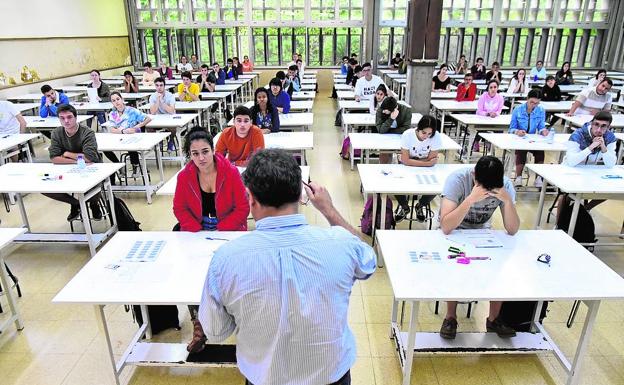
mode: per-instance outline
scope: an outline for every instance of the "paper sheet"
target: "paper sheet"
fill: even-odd
[[[88,98],[90,103],[99,103],[98,97],[98,93],[96,88],[92,88],[90,86],[87,90]]]
[[[470,245],[476,248],[502,248],[505,246],[492,230],[455,230],[445,238],[451,241],[464,245]]]

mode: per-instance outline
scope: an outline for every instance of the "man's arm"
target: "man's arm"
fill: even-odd
[[[207,276],[205,281],[198,313],[198,318],[208,342],[214,343],[223,341],[233,333],[236,327],[234,317],[228,313],[224,303],[219,285],[221,278],[222,269],[220,261],[222,257],[217,251],[210,264]]]
[[[363,238],[362,233],[347,222],[334,206],[329,193],[326,188],[316,183],[312,182],[304,186],[306,193],[314,207],[324,216],[331,226],[339,226],[343,228],[359,238]]]
[[[479,185],[475,185],[469,195],[459,204],[451,199],[444,197],[442,199],[440,211],[440,226],[444,234],[448,234],[457,228],[462,222],[468,213],[473,204],[487,198],[489,196],[488,191]],[[447,190],[447,186],[445,186],[445,190]]]
[[[501,208],[501,212],[505,229],[509,235],[514,235],[519,229],[520,224],[520,220],[514,203],[514,195],[513,188],[511,188],[511,192],[507,190],[504,185],[504,187],[492,190],[493,191],[487,192],[489,196],[495,197],[503,202],[503,207]]]
[[[616,164],[617,160],[617,157],[615,149],[616,149],[616,142],[612,142],[607,145],[604,152],[601,148],[603,163],[608,167],[612,167]]]
[[[15,117],[19,123],[20,125],[20,133],[26,133],[27,123],[21,113],[19,113],[15,115]]]

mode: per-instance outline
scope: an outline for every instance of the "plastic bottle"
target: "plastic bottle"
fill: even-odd
[[[79,171],[82,172],[86,169],[86,163],[83,155],[78,155],[77,158],[77,166]]]
[[[547,143],[551,144],[554,143],[555,135],[556,132],[554,127],[552,126],[551,125],[547,139]]]

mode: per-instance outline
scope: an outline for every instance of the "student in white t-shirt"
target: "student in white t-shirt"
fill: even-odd
[[[372,67],[370,63],[364,63],[362,66],[362,72],[363,76],[357,80],[355,87],[355,100],[359,102],[361,100],[368,100],[374,97],[376,91],[380,84],[385,84],[382,79],[378,76],[372,74]]]
[[[25,132],[27,124],[20,111],[12,102],[0,100],[0,138],[7,136]],[[11,158],[14,162],[18,160],[18,156],[16,155]]]
[[[441,136],[437,133],[440,125],[439,120],[430,115],[424,115],[418,123],[416,128],[411,128],[404,131],[401,137],[401,163],[407,166],[420,167],[430,167],[436,165],[438,158],[438,152],[442,146]],[[408,199],[405,195],[396,195],[397,202],[399,204],[395,213],[395,221],[398,222],[404,219],[410,211]],[[424,209],[435,197],[435,195],[424,195],[420,197],[416,206],[416,218],[423,223],[426,219]]]

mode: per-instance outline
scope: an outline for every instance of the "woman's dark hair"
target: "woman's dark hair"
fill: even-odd
[[[488,90],[490,86],[493,82],[494,83],[498,86],[497,87],[499,86],[499,82],[495,79],[493,78],[489,80],[487,84],[487,85]]]
[[[131,71],[127,70],[122,74],[125,76],[129,76],[127,75],[131,76],[133,83],[136,80],[135,77]]]
[[[272,105],[269,98],[270,91],[263,87],[260,87],[255,90],[254,95],[254,104],[251,109],[252,114],[259,112],[259,107],[257,103],[257,96],[261,93],[265,93],[267,97],[267,111],[271,111],[272,109]]]
[[[555,76],[551,75],[548,75],[545,80],[545,82],[548,82],[550,80],[556,80]]]
[[[398,104],[397,100],[393,97],[389,96],[391,97],[386,97],[381,104],[379,108],[383,111],[383,110],[387,110],[391,112],[395,110],[397,108]]]
[[[99,75],[97,76],[100,76],[100,71],[96,69],[93,69],[89,72],[95,72]]]
[[[197,140],[205,140],[209,145],[212,151],[214,149],[213,138],[205,127],[195,126],[186,134],[185,139],[183,145],[183,151],[186,157],[190,159],[190,147],[191,143]]]
[[[560,72],[563,74],[571,74],[571,65],[569,61],[565,61],[562,65]],[[567,63],[569,67],[567,71],[564,71],[564,67]]]
[[[443,68],[444,68],[448,69],[448,65],[446,64],[442,64],[440,67],[436,76],[438,76]]]
[[[525,80],[526,78],[526,70],[523,68],[519,68],[518,70],[514,72],[513,79],[518,80],[519,80],[518,77],[518,73],[522,70],[524,71],[525,75]]]
[[[424,115],[418,123],[416,129],[418,132],[427,128],[432,128],[432,132],[431,137],[434,137],[439,128],[440,124],[440,122],[438,119],[431,115]]]
[[[493,156],[483,156],[476,163],[474,171],[474,179],[487,190],[491,190],[495,188],[502,188],[504,184],[504,167],[500,159]]]
[[[280,80],[284,80],[286,77],[286,75],[283,70],[282,72],[281,70],[276,72],[275,77],[276,78]]]
[[[604,73],[606,78],[607,72],[605,69],[599,69],[596,74],[595,77],[595,79],[599,79],[598,78],[601,73]]]
[[[280,79],[278,78],[273,78],[269,83],[269,88],[273,86],[278,86],[280,89],[281,92],[282,88],[282,84]]]
[[[123,101],[123,98],[120,92],[116,91],[114,91],[110,93],[110,97],[111,97],[115,95],[119,96]]]
[[[252,156],[242,177],[244,183],[254,197],[261,205],[278,208],[284,205],[298,202],[300,198],[302,190],[302,180],[301,169],[292,155],[280,149],[265,149],[259,151]]]
[[[387,88],[385,84],[381,84],[377,87],[376,92],[381,91],[383,92],[386,97],[388,96],[388,92]],[[378,108],[378,104],[380,104],[377,100],[375,96],[373,96],[373,104],[374,108]]]

